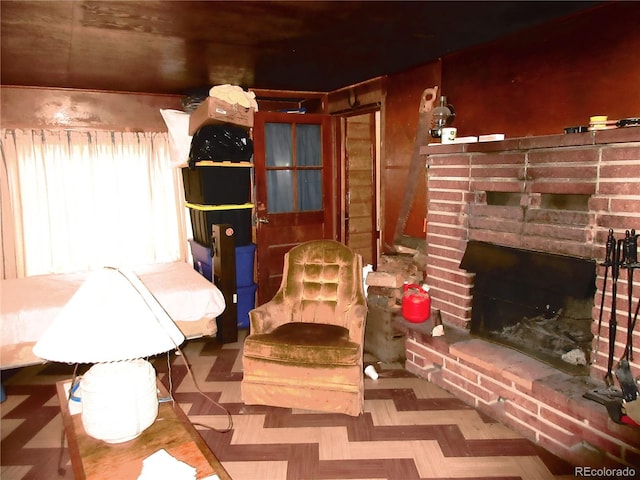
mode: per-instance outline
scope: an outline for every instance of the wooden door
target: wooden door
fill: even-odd
[[[378,225],[377,188],[377,144],[376,113],[372,112],[345,117],[343,124],[343,136],[346,186],[345,219],[345,243],[354,250],[362,255],[364,264],[370,264],[376,267],[379,249],[378,243],[380,238]]]
[[[257,112],[254,119],[254,142],[255,198],[257,222],[256,231],[256,248],[258,291],[258,304],[265,303],[273,297],[281,283],[284,256],[293,246],[314,239],[334,238],[334,175],[331,135],[331,117],[327,115],[266,112]]]

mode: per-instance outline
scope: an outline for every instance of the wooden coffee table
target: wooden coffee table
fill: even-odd
[[[84,430],[80,413],[72,414],[68,402],[68,388],[71,380],[57,382],[57,391],[75,479],[102,480],[120,480],[137,479],[142,470],[143,460],[159,450],[163,449],[177,459],[197,469],[196,479],[205,479],[215,474],[222,480],[231,480],[230,476],[208,447],[177,403],[169,401],[160,404],[158,416],[155,422],[138,437],[132,440],[117,444],[111,444],[90,437]],[[159,382],[160,397],[169,396],[166,388]]]

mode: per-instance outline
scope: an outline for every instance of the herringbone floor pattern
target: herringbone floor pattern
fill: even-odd
[[[187,373],[183,358],[188,358],[199,388],[233,414],[233,430],[223,433],[197,426],[204,439],[235,480],[364,479],[448,479],[537,480],[573,478],[571,466],[498,423],[477,412],[438,387],[407,372],[398,365],[380,365],[381,377],[376,381],[366,379],[365,414],[359,417],[258,406],[244,406],[240,396],[241,366],[241,342],[220,346],[213,340],[200,339],[189,341],[184,350],[185,357],[171,356],[171,377],[174,396],[192,422],[222,430],[229,424],[226,412],[210,402],[199,393]],[[51,480],[72,478],[67,452],[60,449],[62,424],[54,383],[71,376],[72,367],[52,364],[25,368],[5,373],[4,383],[8,398],[2,405],[1,479],[6,480]],[[168,367],[166,357],[154,359],[160,378],[168,386]],[[58,474],[59,460],[65,472]]]

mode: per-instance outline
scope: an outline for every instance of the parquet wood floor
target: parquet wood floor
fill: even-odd
[[[234,427],[227,434],[196,426],[212,450],[235,480],[370,479],[443,479],[540,480],[573,478],[573,467],[500,424],[474,410],[438,387],[409,373],[399,365],[378,365],[381,376],[377,381],[366,379],[365,414],[357,418],[342,415],[262,406],[244,406],[240,394],[242,341],[222,346],[211,340],[201,339],[188,342],[184,349],[184,357],[171,355],[171,377],[174,396],[192,422],[223,430],[229,424],[226,412],[199,393],[183,362],[188,359],[199,388],[231,413]],[[62,423],[54,383],[71,375],[72,366],[49,364],[2,373],[8,399],[1,406],[1,480],[39,480],[72,479],[72,474],[66,449],[61,450]],[[161,356],[153,361],[162,381],[169,386],[167,357]],[[64,472],[58,474],[59,458]]]

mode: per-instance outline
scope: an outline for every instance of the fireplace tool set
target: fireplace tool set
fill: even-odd
[[[584,397],[595,401],[604,405],[613,421],[617,423],[632,425],[640,427],[640,397],[637,385],[630,368],[630,363],[633,359],[633,335],[640,308],[640,301],[636,302],[635,313],[633,307],[633,283],[634,271],[640,267],[638,260],[638,236],[634,229],[625,231],[624,238],[616,240],[613,229],[610,229],[607,237],[605,259],[600,265],[605,267],[604,278],[599,314],[597,337],[594,358],[597,358],[600,339],[605,297],[609,275],[611,279],[611,294],[612,298],[609,325],[609,344],[607,366],[607,371],[604,378],[606,388],[585,393]],[[615,374],[620,386],[619,390],[614,384],[613,373],[614,354],[617,328],[617,307],[618,281],[621,270],[626,270],[627,278],[627,308],[627,335],[625,349],[616,367]]]

